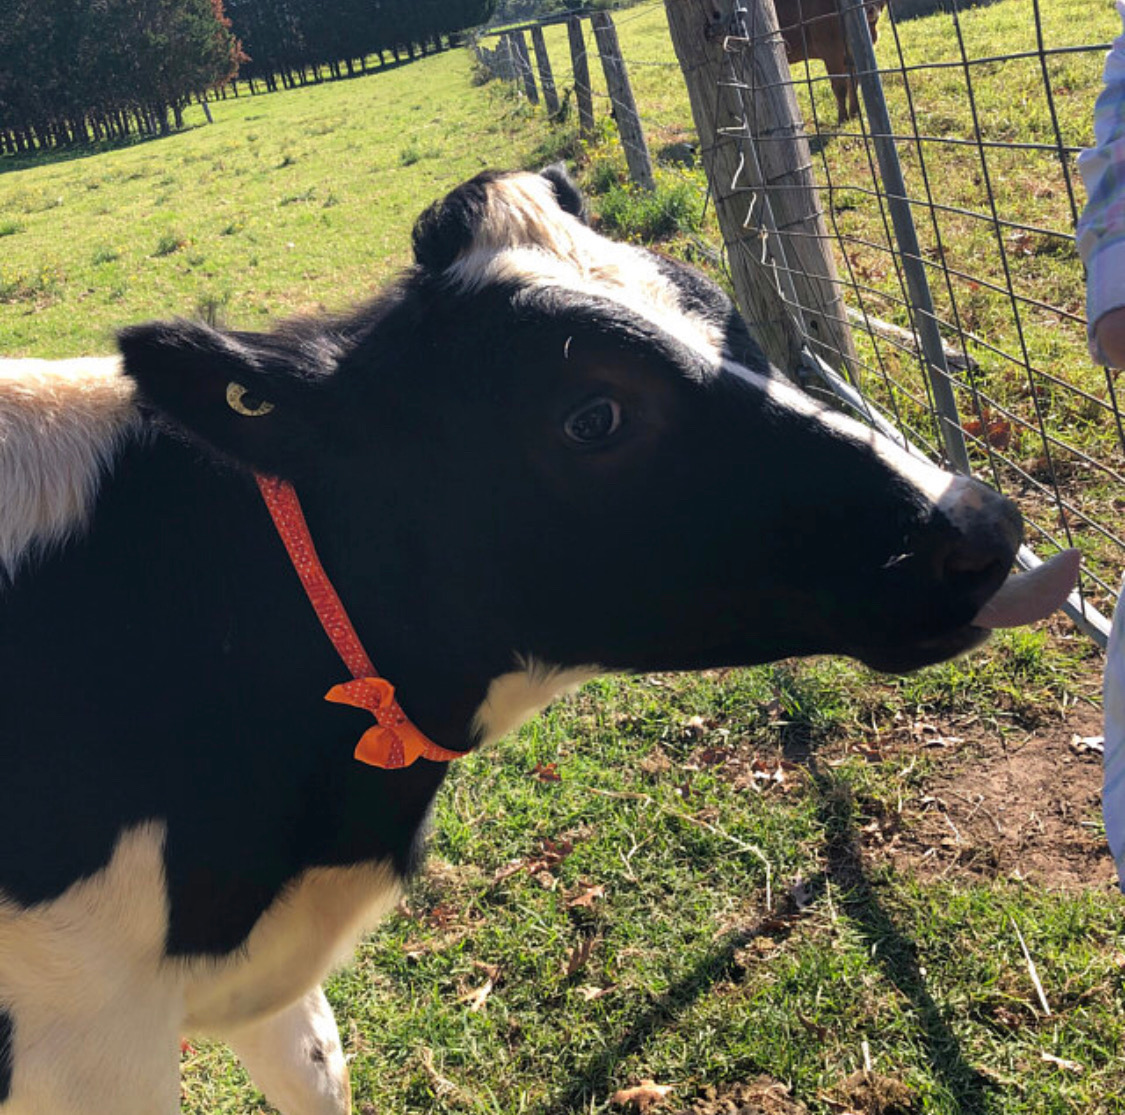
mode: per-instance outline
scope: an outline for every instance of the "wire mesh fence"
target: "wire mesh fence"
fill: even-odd
[[[767,25],[753,0],[735,0],[727,23],[707,30],[722,39],[725,62],[719,85],[737,89],[747,112],[721,129],[743,143],[748,157],[769,165],[769,145],[791,142],[783,129],[762,129],[756,103],[778,92],[763,85],[753,52],[786,50],[781,82],[792,89],[808,146],[822,232],[763,219],[792,185],[770,179],[709,184],[716,195],[739,194],[748,235],[726,239],[722,251],[768,254],[779,294],[798,323],[813,315],[845,315],[852,349],[826,355],[841,377],[826,380],[847,403],[933,459],[979,476],[1017,500],[1027,519],[1026,565],[1072,545],[1084,552],[1083,575],[1071,612],[1087,632],[1103,642],[1125,564],[1125,430],[1117,372],[1092,365],[1087,351],[1083,270],[1075,248],[1074,225],[1084,201],[1074,159],[1092,140],[1092,109],[1105,53],[1117,25],[1112,6],[1084,0],[1007,0],[971,8],[955,0],[923,18],[904,18],[877,0],[776,0],[777,27]],[[618,27],[649,143],[691,136],[684,98],[670,89],[680,70],[651,1],[617,14]],[[810,304],[800,277],[800,237],[821,239],[835,266],[842,298],[835,308]],[[848,48],[862,105],[854,101],[842,44],[848,43],[841,8],[859,10],[850,35],[870,26],[877,45],[865,63],[861,50]],[[587,29],[586,47],[596,74],[597,44]],[[561,89],[574,79],[564,65],[555,66]],[[595,100],[607,100],[605,86],[595,82]]]

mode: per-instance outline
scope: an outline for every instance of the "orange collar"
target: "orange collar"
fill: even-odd
[[[466,753],[444,749],[430,741],[407,717],[395,699],[393,685],[378,674],[362,645],[333,586],[319,561],[299,500],[292,485],[282,480],[256,475],[257,483],[278,532],[323,629],[353,677],[352,681],[334,686],[325,696],[326,700],[365,709],[372,713],[377,723],[361,737],[353,756],[362,763],[385,769],[397,769],[411,765],[419,756],[435,761],[451,761]]]

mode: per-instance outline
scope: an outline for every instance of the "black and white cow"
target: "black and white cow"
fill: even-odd
[[[343,673],[267,515],[254,474],[292,481],[323,561],[366,647],[412,719],[435,743],[458,752],[489,743],[566,689],[602,671],[685,670],[820,652],[848,654],[883,670],[906,670],[960,653],[985,637],[973,620],[1004,583],[1022,530],[1014,507],[978,483],[946,475],[802,396],[771,372],[728,299],[699,274],[642,250],[602,239],[582,221],[582,200],[560,170],[537,175],[483,173],[425,212],[414,231],[416,266],[376,302],[345,318],[293,323],[261,336],[180,322],[131,327],[120,336],[121,358],[0,364],[0,1115],[169,1115],[177,1110],[179,1037],[198,1032],[226,1038],[274,1105],[287,1115],[338,1115],[349,1110],[347,1070],[320,981],[392,902],[418,859],[420,832],[447,765],[424,760],[393,772],[356,763],[351,752],[371,716],[322,699]],[[996,623],[1014,620],[1003,591],[992,605]]]

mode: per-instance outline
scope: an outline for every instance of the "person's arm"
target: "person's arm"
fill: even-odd
[[[1086,187],[1088,202],[1076,228],[1078,249],[1087,269],[1087,302],[1090,352],[1095,361],[1125,368],[1125,36],[1124,32],[1115,42],[1106,62],[1103,88],[1095,104],[1094,126],[1096,146],[1080,154],[1077,162]],[[1117,0],[1117,10],[1125,22],[1125,0]]]

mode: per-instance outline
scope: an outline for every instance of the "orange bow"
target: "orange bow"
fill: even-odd
[[[361,762],[386,769],[397,769],[411,765],[420,756],[435,761],[448,761],[460,757],[462,753],[445,749],[433,743],[407,718],[394,698],[394,688],[385,678],[368,676],[334,686],[326,695],[325,700],[365,709],[373,714],[378,725],[367,730],[355,748],[354,757]]]

